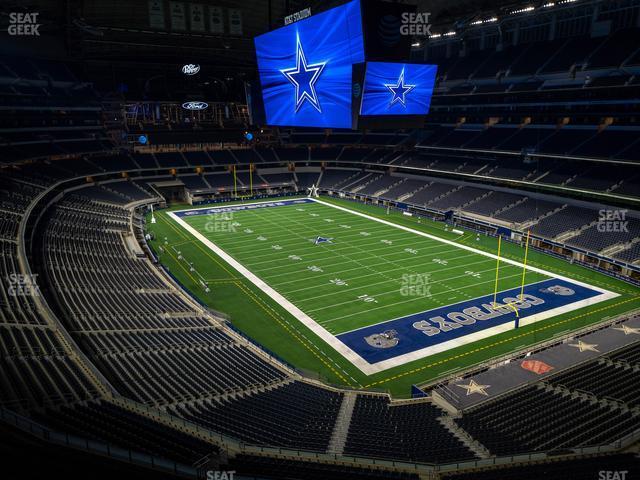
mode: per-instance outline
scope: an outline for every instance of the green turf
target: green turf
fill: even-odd
[[[493,292],[495,263],[492,259],[322,205],[305,205],[301,207],[280,207],[249,212],[234,212],[235,232],[224,231],[225,227],[207,227],[205,216],[189,218],[191,224],[326,328],[335,333]],[[163,263],[183,285],[211,307],[229,314],[233,324],[256,341],[299,369],[310,372],[331,383],[359,388],[384,389],[397,396],[407,396],[410,385],[430,381],[442,375],[539,342],[640,306],[639,289],[609,277],[534,251],[530,251],[529,264],[620,293],[619,297],[590,308],[582,309],[369,376],[364,375],[292,316],[229,266],[161,211],[156,213],[158,223],[148,228],[157,235],[152,245]],[[481,236],[479,241],[469,232],[462,236],[444,230],[443,224],[404,216],[393,211],[388,216],[383,208],[336,199],[322,198],[327,201],[492,253],[496,252],[497,242],[495,238]],[[429,295],[407,296],[403,294],[403,275],[427,274],[431,284]],[[499,291],[519,285],[521,271],[518,267],[501,264]],[[523,248],[504,242],[502,254],[507,258],[522,261]],[[309,241],[319,235],[333,238],[334,243],[315,245]],[[542,280],[544,276],[528,272],[527,283]],[[203,292],[202,279],[208,282],[212,292]],[[360,295],[369,295],[379,303],[367,302]],[[335,278],[346,281],[347,285],[331,283]],[[290,260],[289,255],[298,255],[303,260]],[[306,270],[314,265],[324,271]],[[189,261],[196,268],[190,272]],[[417,250],[414,254],[404,249]]]
[[[496,261],[489,257],[475,253],[321,204],[304,204],[220,214],[186,217],[186,222],[263,280],[331,333],[336,334],[385,321],[493,293],[495,284]],[[497,290],[504,290],[520,286],[522,278],[522,267],[502,263]],[[526,283],[537,282],[549,277],[531,271],[526,278]],[[332,242],[313,244],[317,236],[330,237]]]

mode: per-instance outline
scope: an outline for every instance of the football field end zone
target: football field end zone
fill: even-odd
[[[551,278],[525,285],[523,300],[516,302],[520,294],[520,287],[498,292],[497,301],[498,307],[491,307],[493,300],[493,294],[485,295],[472,299],[360,328],[336,335],[339,339],[352,348],[370,363],[384,368],[388,365],[394,366],[398,362],[403,364],[515,329],[516,313],[506,304],[517,305],[519,313],[531,313],[519,320],[519,325],[524,326],[581,308],[595,304],[606,299],[603,293],[579,285],[572,281]],[[377,348],[366,342],[368,337],[373,339],[381,331],[387,331],[393,329],[402,347]],[[444,329],[436,328],[438,321],[448,329],[446,334]],[[440,342],[436,341],[444,332],[446,339]],[[564,290],[565,296],[554,292],[558,290]],[[569,302],[569,296],[577,298]]]
[[[197,230],[186,222],[182,217],[236,211],[250,210],[254,211],[261,208],[310,203],[314,202],[415,234],[445,244],[498,260],[497,255],[486,252],[401,225],[314,198],[301,198],[286,200],[269,200],[223,206],[206,206],[174,211],[167,213],[173,220],[186,230],[297,319],[367,376],[456,347],[514,329],[515,325],[510,322],[490,328],[433,346],[417,350],[375,363],[370,363],[358,353],[332,334],[292,303]],[[578,301],[521,319],[521,325],[526,325],[617,297],[619,294],[535,267],[528,266],[527,269],[575,285],[598,292],[597,296]],[[522,263],[510,259],[500,258],[502,262],[523,268]],[[440,347],[443,343],[447,343],[447,347]]]

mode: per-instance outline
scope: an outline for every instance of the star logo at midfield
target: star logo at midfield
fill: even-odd
[[[471,379],[468,385],[462,385],[460,384],[456,386],[466,389],[466,395],[468,396],[472,394],[477,393],[488,397],[488,393],[486,391],[487,388],[490,388],[490,385],[482,385],[478,384],[475,380]]]
[[[405,84],[404,81],[404,68],[403,68],[398,79],[396,84],[383,84],[393,95],[391,100],[388,107],[390,107],[399,102],[402,106],[406,108],[406,94],[408,93],[416,87],[416,85]]]
[[[306,100],[319,112],[322,112],[315,89],[315,85],[319,78],[327,62],[321,62],[309,65],[307,62],[306,57],[299,37],[298,36],[296,51],[296,66],[292,68],[280,70],[283,75],[295,86],[295,111],[297,112]]]
[[[577,344],[567,344],[570,346],[576,348],[578,348],[580,352],[590,351],[599,352],[596,347],[599,345],[595,344],[589,344],[585,342],[579,340]]]

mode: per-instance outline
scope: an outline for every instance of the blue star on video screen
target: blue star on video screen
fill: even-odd
[[[254,38],[260,80],[262,88],[267,125],[345,128],[351,128],[351,88],[352,64],[364,62],[364,44],[359,0],[355,0],[346,4]]]
[[[360,112],[362,116],[411,115],[426,115],[429,111],[431,98],[433,91],[437,69],[435,65],[401,63],[367,62]]]

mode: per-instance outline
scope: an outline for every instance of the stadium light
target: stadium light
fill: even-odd
[[[530,6],[515,10],[510,12],[510,14],[514,15],[516,14],[529,12],[534,10],[536,8],[532,6]]]
[[[471,23],[470,25],[478,25],[496,22],[499,19],[496,17],[492,17],[484,20],[477,20]]]

